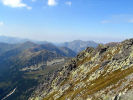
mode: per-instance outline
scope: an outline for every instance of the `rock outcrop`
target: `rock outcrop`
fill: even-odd
[[[64,68],[61,69],[54,73],[48,81],[42,84],[34,91],[32,96],[28,99],[31,100],[133,100],[133,48],[133,39],[129,39],[124,41],[120,43],[118,43],[112,46],[108,45],[100,45],[95,49],[90,47],[78,54],[76,58],[72,59],[68,64],[64,65]]]

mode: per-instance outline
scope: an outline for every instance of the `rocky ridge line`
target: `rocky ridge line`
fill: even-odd
[[[133,100],[133,95],[132,97],[133,89],[133,39],[129,39],[117,44],[113,46],[103,45],[99,45],[96,49],[92,48],[88,48],[77,55],[77,57],[70,61],[68,64],[64,65],[63,69],[59,70],[55,73],[53,75],[48,81],[40,85],[38,88],[29,99],[30,100]]]

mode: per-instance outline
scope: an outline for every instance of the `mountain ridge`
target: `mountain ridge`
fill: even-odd
[[[36,44],[32,42],[28,41],[27,42],[16,44],[2,44],[0,48],[3,48],[1,49],[0,62],[0,99],[4,98],[7,95],[15,88],[16,88],[16,90],[12,95],[8,96],[7,100],[27,100],[27,99],[32,91],[33,91],[35,86],[36,86],[41,82],[46,78],[49,78],[46,76],[52,73],[52,72],[57,70],[58,68],[63,67],[60,65],[64,63],[72,57],[76,55],[76,53],[71,50],[67,49],[64,49],[68,52],[65,52],[64,50],[57,47],[51,44]],[[72,54],[74,55],[69,55],[69,53]],[[40,79],[40,78],[44,78],[44,79]]]
[[[88,47],[92,47],[96,48],[98,45],[99,44],[93,41],[89,41],[77,40],[73,40],[75,41],[61,43],[60,46],[63,46],[68,48],[76,52],[77,53],[78,53],[87,48]]]
[[[133,39],[130,39],[114,45],[100,45],[96,48],[90,48],[90,47],[83,51],[78,54],[76,58],[73,59],[68,63],[60,70],[58,70],[56,74],[55,72],[49,81],[40,85],[33,93],[29,99],[30,100],[127,100],[125,99],[132,100],[133,98],[132,94],[133,92],[133,81],[132,83],[133,77]]]
[[[87,41],[79,40],[75,40],[68,42],[57,43],[44,41],[39,41],[27,39],[23,39],[15,37],[1,36],[0,37],[0,42],[11,44],[18,44],[19,42],[19,44],[27,42],[31,42],[37,44],[41,44],[39,45],[44,44],[52,44],[58,47],[66,47],[77,53],[78,53],[88,47],[92,47],[96,48],[97,47],[99,43],[97,43],[93,41]]]

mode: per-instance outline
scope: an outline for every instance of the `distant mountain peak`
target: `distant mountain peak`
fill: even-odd
[[[67,42],[60,44],[60,46],[66,47],[76,52],[77,53],[87,48],[88,47],[92,47],[96,48],[98,45],[99,44],[93,41],[89,41],[77,40],[73,40],[75,41]]]
[[[22,43],[28,41],[28,39],[24,39],[15,37],[4,36],[0,36],[0,42],[12,44],[18,43]]]
[[[35,43],[30,41],[26,41],[26,42],[20,44],[25,45],[38,45]]]

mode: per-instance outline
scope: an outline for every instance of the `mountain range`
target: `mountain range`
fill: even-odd
[[[88,47],[84,50],[78,53],[77,57],[75,52],[70,49],[66,47],[62,47],[58,46],[58,47],[50,43],[43,44],[39,44],[28,41],[27,42],[14,44],[0,43],[0,99],[3,100],[133,100],[133,95],[132,97],[133,89],[133,47],[133,39],[130,39],[117,43],[114,42],[106,44],[100,44],[96,47]]]
[[[6,98],[8,100],[24,100],[28,99],[27,97],[29,96],[35,86],[44,80],[39,78],[47,78],[46,75],[47,73],[48,75],[51,73],[61,67],[59,66],[76,55],[77,54],[68,48],[60,47],[60,48],[48,43],[49,44],[36,44],[32,42],[28,41],[27,42],[15,44],[0,43],[0,99]],[[13,89],[15,92],[15,94],[7,98],[6,97]],[[15,90],[16,87],[16,92]]]
[[[46,41],[38,41],[27,39],[23,39],[15,37],[1,36],[0,37],[0,43],[4,43],[13,44],[23,43],[29,41],[30,41],[37,44],[52,44],[57,46],[58,47],[66,47],[72,50],[77,53],[81,52],[83,50],[88,47],[92,47],[96,48],[97,47],[99,43],[93,42],[95,41],[88,41],[76,40],[69,42],[60,43],[56,44],[58,43],[53,43]]]
[[[28,39],[24,39],[15,37],[4,36],[0,36],[0,44],[2,42],[3,43],[14,44],[18,43],[22,43],[28,41]]]
[[[62,43],[58,45],[54,45],[54,43],[39,41],[34,41],[26,39],[22,39],[2,36],[3,37],[0,37],[2,42],[0,42],[0,100],[28,100],[28,99],[33,93],[33,91],[37,91],[36,89],[41,85],[39,84],[44,84],[51,80],[51,75],[52,77],[53,73],[57,73],[58,71],[63,69],[63,65],[65,65],[70,62],[73,57],[75,57],[77,53],[89,46],[92,47],[97,48],[95,47],[99,45],[97,43],[89,41],[87,42],[79,40],[76,40],[72,42]],[[43,88],[39,88],[40,92],[40,89],[43,90]]]
[[[112,43],[104,45],[100,45],[96,48],[89,47],[83,51],[79,53],[76,57],[72,59],[64,65],[63,64],[64,67],[60,69],[51,75],[49,81],[46,81],[38,86],[32,94],[28,100],[133,100],[133,48],[133,39],[129,39],[124,41],[120,43]]]

